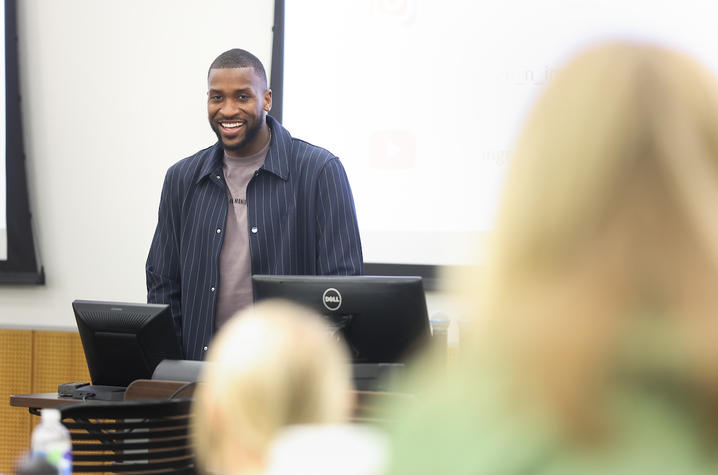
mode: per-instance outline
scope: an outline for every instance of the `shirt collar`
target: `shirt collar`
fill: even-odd
[[[267,171],[286,181],[289,175],[289,158],[291,150],[292,138],[288,131],[275,119],[268,115],[266,119],[272,133],[269,147],[264,164],[262,169]],[[197,182],[212,174],[217,175],[221,174],[224,151],[219,141],[207,150],[209,156],[202,166]]]
[[[287,181],[289,174],[289,158],[291,150],[292,139],[288,131],[275,119],[268,115],[267,122],[272,132],[270,144],[264,164],[263,169],[274,174],[283,180]]]

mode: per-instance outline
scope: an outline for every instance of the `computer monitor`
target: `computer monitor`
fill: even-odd
[[[150,379],[156,366],[164,359],[182,359],[182,353],[168,304],[146,304],[76,300],[72,304],[91,379],[93,385],[126,387],[135,379]]]
[[[424,343],[431,335],[422,278],[397,276],[295,276],[253,275],[254,301],[275,298],[283,298],[299,303],[325,316],[344,338],[350,349],[354,363],[404,363],[415,348]]]

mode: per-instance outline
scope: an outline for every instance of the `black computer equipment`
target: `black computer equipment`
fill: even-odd
[[[93,387],[79,388],[76,397],[93,397],[97,399],[120,399],[124,388],[137,379],[150,379],[156,366],[164,359],[182,359],[182,353],[168,304],[153,304],[75,300],[72,304]]]
[[[413,350],[430,338],[430,327],[422,278],[399,276],[300,276],[254,275],[252,278],[255,302],[272,298],[283,298],[299,303],[325,316],[333,327],[341,334],[349,347],[354,364],[371,363],[404,363]]]

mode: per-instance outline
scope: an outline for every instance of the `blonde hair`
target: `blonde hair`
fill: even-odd
[[[267,301],[239,313],[222,328],[212,343],[195,397],[193,409],[193,438],[200,466],[229,470],[227,458],[237,454],[247,454],[255,461],[263,459],[273,439],[284,426],[309,423],[340,423],[349,420],[351,405],[351,379],[348,353],[342,343],[333,336],[328,325],[316,314],[288,302],[278,301]]]
[[[715,315],[718,302],[718,88],[712,75],[686,55],[648,44],[612,43],[589,49],[565,66],[535,105],[514,154],[484,272],[469,281],[473,314],[477,317],[470,336],[462,341],[462,351],[472,347],[486,358],[500,361],[516,394],[532,397],[554,410],[574,432],[590,431],[600,419],[600,399],[610,387],[611,377],[630,366],[664,365],[659,371],[682,373],[705,389],[714,384],[718,369],[718,352],[712,340],[718,332]]]

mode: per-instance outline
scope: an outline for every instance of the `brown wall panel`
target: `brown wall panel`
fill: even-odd
[[[33,384],[31,392],[35,393],[56,392],[59,384],[75,381],[82,382],[89,382],[90,380],[85,358],[78,332],[34,331],[33,335],[34,339],[33,370]]]
[[[0,405],[0,473],[12,473],[16,461],[21,454],[29,448],[31,425],[30,415],[25,408],[9,407],[9,395],[15,394],[31,393],[32,383],[32,330],[0,330],[0,397],[2,401]]]
[[[12,473],[15,463],[22,454],[29,449],[31,431],[39,421],[39,417],[31,416],[26,409],[9,406],[9,394],[18,394],[56,392],[59,384],[74,381],[89,381],[89,374],[78,332],[15,330],[0,330],[0,396],[5,401],[0,404],[0,473]]]

